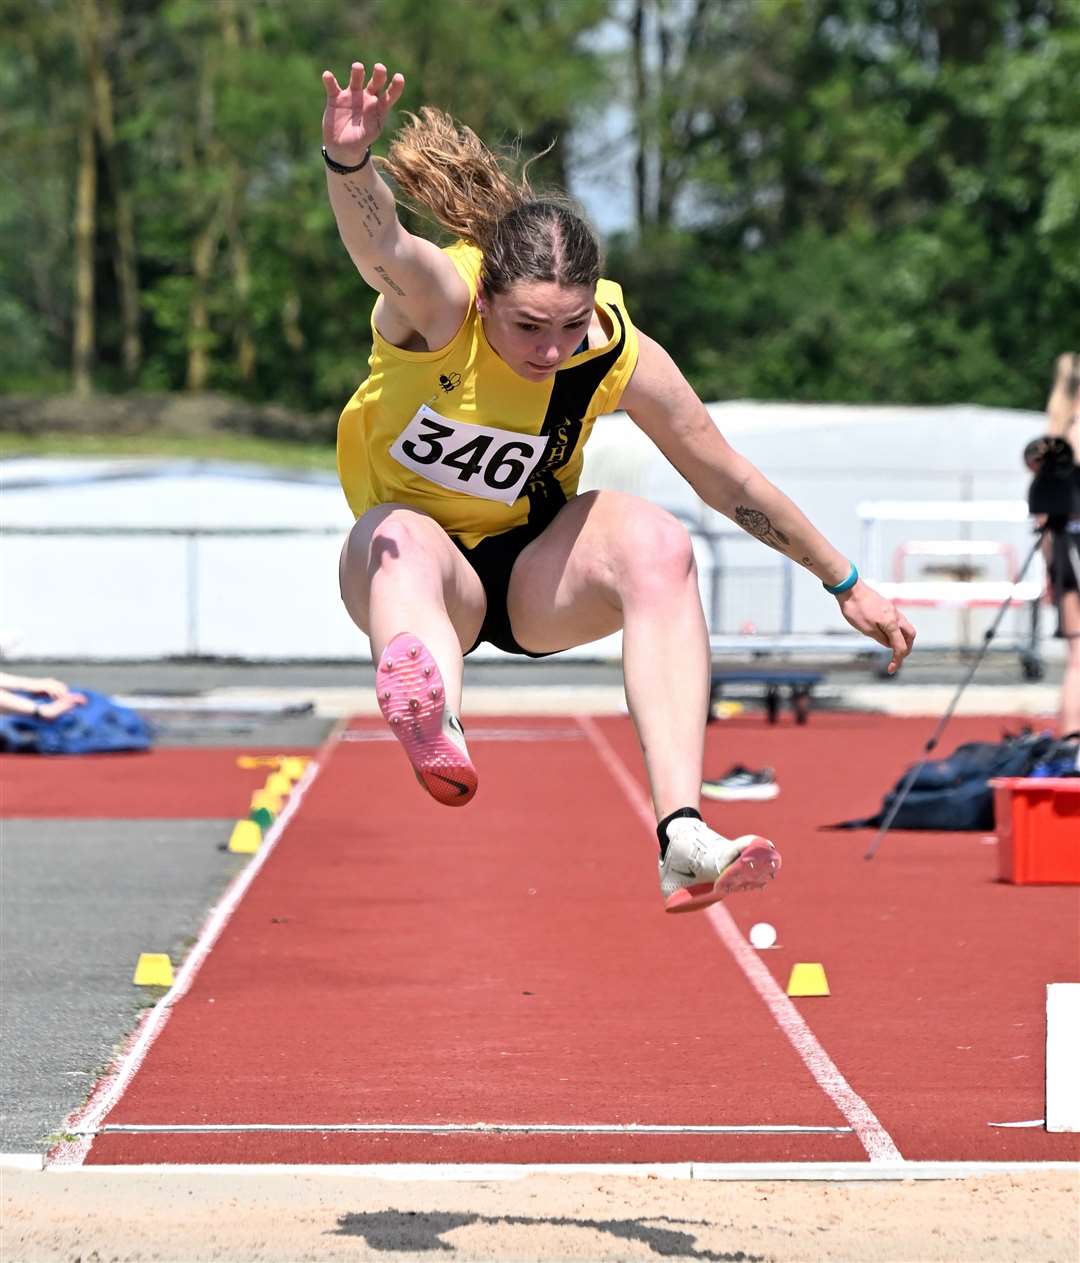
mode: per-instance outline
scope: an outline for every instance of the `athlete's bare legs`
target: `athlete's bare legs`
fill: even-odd
[[[688,533],[670,514],[644,501],[617,492],[603,491],[581,494],[561,510],[552,525],[521,553],[513,571],[508,602],[511,624],[519,645],[534,652],[554,651],[585,643],[622,629],[624,678],[627,700],[642,747],[658,819],[699,802],[709,683],[708,637],[697,584],[697,574]]]
[[[373,659],[377,663],[387,643],[400,632],[411,632],[428,647],[442,675],[450,711],[460,712],[464,653],[475,641],[487,606],[479,578],[443,530],[429,516],[408,507],[390,504],[369,511],[356,522],[342,549],[339,572],[342,599],[353,621],[370,636]]]

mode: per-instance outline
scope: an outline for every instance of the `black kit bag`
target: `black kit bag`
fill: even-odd
[[[1051,735],[1026,732],[1016,735],[1008,735],[1000,742],[966,742],[944,759],[927,761],[920,769],[890,826],[896,829],[946,831],[989,830],[994,829],[994,806],[991,779],[1026,775],[1053,750],[1057,743]],[[824,826],[829,829],[878,828],[885,821],[911,770],[910,766],[885,796],[880,812],[870,817]]]

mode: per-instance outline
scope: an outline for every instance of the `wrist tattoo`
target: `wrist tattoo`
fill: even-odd
[[[762,511],[746,506],[737,506],[734,513],[734,519],[737,525],[747,532],[773,548],[782,551],[790,545],[790,541],[786,535],[773,525],[769,517]]]
[[[381,266],[375,266],[373,270],[377,275],[381,276],[386,285],[395,293],[399,296],[404,297],[405,292]]]
[[[812,568],[813,563],[811,558],[808,556],[806,556],[801,559],[801,564],[808,568]]]

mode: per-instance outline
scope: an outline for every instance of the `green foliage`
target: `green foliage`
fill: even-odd
[[[0,48],[0,107],[18,166],[0,194],[0,285],[0,390],[25,390],[56,381],[71,359],[74,261],[71,224],[78,165],[76,124],[91,98],[87,45],[75,40],[89,9],[97,13],[102,58],[113,93],[118,169],[134,204],[143,359],[136,387],[157,390],[189,387],[193,355],[204,352],[209,366],[201,388],[221,389],[307,408],[342,405],[366,373],[373,299],[342,248],[327,200],[319,144],[323,68],[345,77],[352,59],[403,69],[409,83],[402,109],[433,102],[454,112],[492,142],[520,140],[531,151],[568,132],[575,109],[603,90],[596,56],[578,48],[580,37],[604,18],[609,0],[304,0],[39,0],[35,7],[0,0],[13,37]],[[95,381],[103,389],[121,385],[114,196],[103,148],[99,153],[95,273],[97,354]],[[541,182],[562,182],[561,158],[553,154],[536,168]],[[244,376],[243,341],[254,346],[254,372]],[[198,307],[206,308],[205,328],[192,318]]]
[[[93,48],[110,87],[116,139],[110,152],[99,129],[94,247],[96,383],[99,389],[219,390],[311,411],[340,408],[366,372],[373,296],[348,262],[327,204],[318,144],[324,67],[343,77],[351,60],[380,61],[407,74],[402,110],[438,103],[496,146],[519,141],[525,154],[589,130],[608,101],[623,109],[632,151],[625,166],[640,182],[640,221],[609,246],[609,273],[622,281],[636,322],[668,346],[703,396],[930,402],[958,400],[1040,407],[1053,357],[1080,337],[1080,0],[596,0],[41,0],[0,0],[0,136],[9,177],[0,188],[0,390],[53,391],[69,374],[74,323],[74,234],[79,124],[92,110]],[[118,264],[122,194],[133,204],[142,357],[135,382],[125,380]],[[532,171],[537,184],[565,185],[567,144],[558,144]],[[634,62],[633,13],[645,15]]]
[[[970,0],[963,5],[926,0],[809,0],[800,5],[736,3],[717,11],[684,69],[692,84],[694,65],[719,38],[726,49],[726,73],[699,88],[696,139],[677,176],[689,232],[659,218],[640,238],[617,242],[612,257],[639,323],[667,343],[705,398],[750,396],[816,400],[970,401],[1041,408],[1056,354],[1080,344],[1080,8],[1076,0]]]

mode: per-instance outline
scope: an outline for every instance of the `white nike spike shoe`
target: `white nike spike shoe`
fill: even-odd
[[[668,843],[665,856],[659,864],[660,890],[668,913],[688,912],[703,908],[733,893],[761,888],[774,878],[781,865],[780,854],[770,841],[757,835],[744,835],[732,840],[719,835],[701,820],[691,817],[679,817],[667,824]]]
[[[467,749],[460,720],[445,706],[445,688],[438,666],[423,642],[412,633],[400,633],[389,642],[380,657],[376,672],[377,697],[381,711],[406,752],[419,782],[440,804],[462,806],[469,802],[476,792],[478,778]]]

